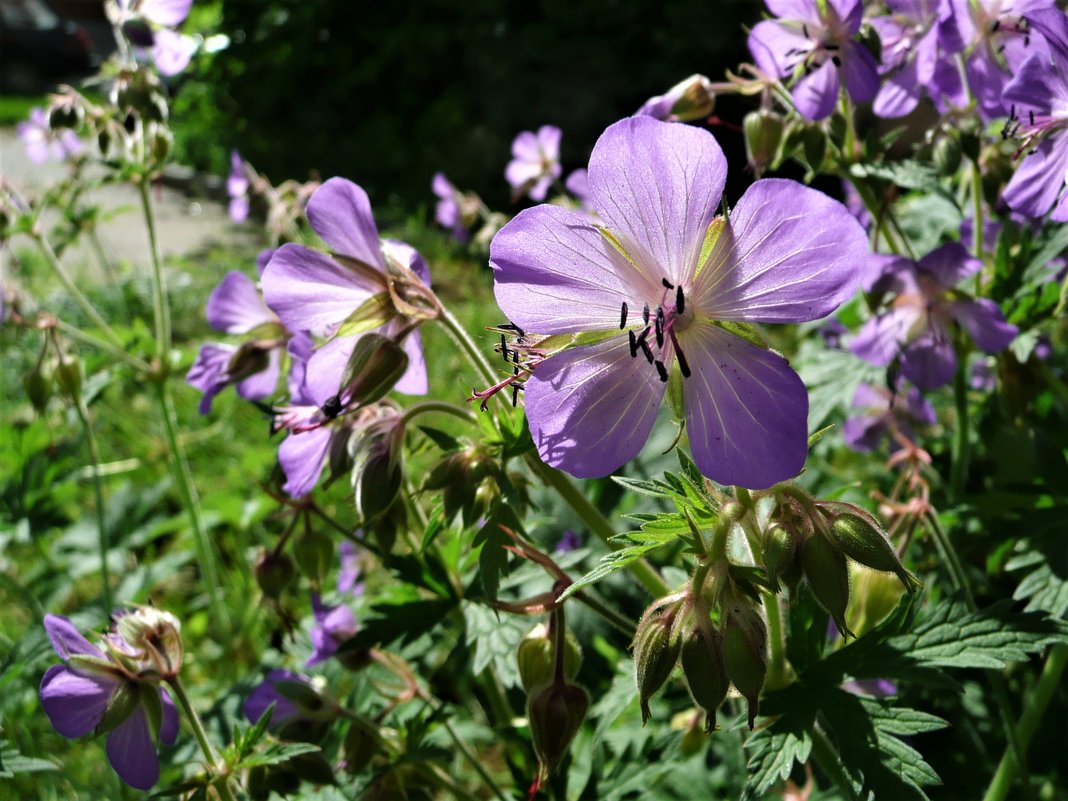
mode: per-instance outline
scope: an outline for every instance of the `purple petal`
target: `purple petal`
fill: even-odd
[[[230,362],[237,349],[233,346],[215,343],[203,344],[196,359],[186,376],[187,383],[204,393],[199,406],[199,413],[204,415],[209,413],[215,396],[229,384],[229,376],[228,371]]]
[[[159,777],[159,765],[155,744],[151,735],[146,712],[143,706],[138,705],[126,720],[108,734],[106,748],[109,761],[114,770],[125,783],[136,789],[149,790],[155,785]]]
[[[781,356],[753,345],[715,326],[697,322],[688,328],[681,344],[692,370],[691,378],[684,380],[687,432],[696,465],[704,475],[722,484],[762,489],[795,476],[803,467],[807,454],[807,424],[808,394],[801,379]]]
[[[1008,323],[995,302],[984,297],[972,300],[962,300],[952,303],[952,312],[959,323],[966,329],[977,346],[988,353],[996,353],[1009,346],[1018,333],[1017,327]]]
[[[165,76],[174,76],[183,71],[188,65],[197,48],[197,41],[191,37],[163,28],[155,31],[152,49],[152,59],[160,73]]]
[[[322,616],[318,623],[325,632],[336,640],[343,640],[353,636],[358,629],[357,623],[354,614],[348,606],[343,604],[328,610]]]
[[[915,59],[909,59],[901,68],[887,77],[874,100],[873,111],[877,116],[885,118],[897,118],[905,116],[915,109],[920,99],[922,87],[917,78],[917,63]]]
[[[208,299],[206,313],[209,324],[217,330],[231,334],[245,334],[261,325],[277,321],[275,316],[263,301],[253,281],[243,273],[232,271],[227,273],[222,282],[217,286]]]
[[[899,353],[903,344],[907,341],[909,333],[921,317],[922,311],[912,305],[892,309],[885,314],[871,319],[867,322],[850,343],[850,350],[860,358],[876,366],[888,366]]]
[[[248,377],[237,384],[236,391],[240,397],[253,401],[264,400],[272,396],[276,391],[280,374],[280,352],[276,347],[268,351],[268,363],[265,369]]]
[[[658,292],[659,279],[644,279],[586,218],[557,206],[543,205],[522,211],[496,234],[491,244],[490,263],[494,271],[494,290],[498,304],[508,319],[526,330],[543,334],[557,334],[618,328],[622,303],[630,298],[650,296]]]
[[[159,736],[159,740],[166,745],[173,745],[176,741],[179,730],[179,718],[177,709],[168,691],[161,687],[160,692],[162,715]]]
[[[137,8],[140,14],[151,22],[168,27],[178,27],[187,17],[192,5],[192,0],[141,0]]]
[[[952,343],[944,329],[934,326],[904,348],[901,357],[901,373],[922,390],[933,390],[945,385],[953,378],[957,362]]]
[[[256,261],[257,271],[261,277],[263,273],[277,249],[275,248],[268,248],[261,251],[257,254]]]
[[[310,492],[315,486],[323,469],[333,432],[328,428],[322,427],[298,434],[289,434],[279,447],[279,461],[288,479],[282,489],[293,498],[299,498]]]
[[[301,397],[320,407],[330,398],[338,394],[345,368],[361,336],[335,338],[314,352],[308,360]]]
[[[1031,218],[1041,218],[1053,207],[1065,185],[1065,177],[1068,170],[1068,135],[1046,140],[1024,158],[1003,193],[1003,200],[1012,210]]]
[[[673,284],[687,283],[693,274],[709,224],[717,212],[727,172],[726,161],[721,148],[711,134],[697,127],[659,121],[649,117],[631,117],[612,124],[599,138],[591,154],[588,176],[594,207],[642,273],[656,285],[665,277]]]
[[[857,33],[862,22],[864,7],[861,0],[827,0],[827,4],[834,14],[828,16],[832,19],[836,16],[847,35],[851,36]]]
[[[932,404],[920,392],[916,387],[909,387],[904,396],[904,410],[907,415],[917,422],[927,425],[934,425],[937,421],[936,413]],[[897,408],[901,408],[899,404]]]
[[[766,179],[753,183],[738,202],[694,286],[695,306],[701,313],[715,319],[776,323],[808,321],[824,317],[853,295],[864,273],[858,268],[870,258],[864,229],[843,205],[820,192],[783,179]]]
[[[326,255],[299,245],[290,243],[284,245],[275,252],[262,277],[264,300],[290,330],[321,330],[342,322],[373,294],[382,288],[371,285],[366,278],[343,266]]]
[[[420,331],[416,330],[409,334],[402,343],[402,347],[409,360],[408,367],[395,386],[395,390],[404,394],[413,395],[425,395],[428,391],[428,377]]]
[[[605,476],[635,457],[648,438],[665,390],[655,371],[642,355],[632,358],[626,337],[618,336],[595,345],[573,348],[551,357],[538,366],[525,385],[526,408],[532,436],[543,462],[581,478]]]
[[[581,168],[571,172],[565,182],[565,188],[580,201],[587,204],[591,198],[588,177],[588,170]]]
[[[843,43],[841,51],[842,65],[840,69],[850,98],[857,103],[870,101],[876,94],[879,88],[878,68],[874,58],[867,48],[856,42],[848,41]],[[857,9],[862,8],[857,3]]]
[[[846,444],[855,451],[868,452],[876,449],[887,430],[887,420],[885,415],[863,415],[846,419],[843,425],[843,437]]]
[[[792,97],[798,112],[808,120],[823,120],[831,114],[838,100],[840,82],[837,68],[831,60],[827,60],[813,72],[801,78],[796,84],[792,92]]]
[[[239,224],[245,222],[248,218],[250,206],[249,198],[245,195],[241,195],[230,199],[228,207],[228,215],[233,222]]]
[[[783,25],[776,21],[766,20],[755,25],[748,37],[747,44],[757,66],[767,75],[773,77],[786,77],[792,72],[801,55],[813,49],[813,42],[795,27]]]
[[[307,205],[307,217],[312,227],[334,252],[350,257],[381,270],[385,269],[378,233],[367,194],[362,188],[347,179],[336,177],[328,180],[315,191]]]
[[[772,14],[783,19],[800,21],[813,25],[822,25],[819,9],[819,4],[814,0],[767,0],[766,5]]]
[[[45,674],[40,685],[40,696],[42,705],[57,733],[69,738],[83,737],[91,733],[99,724],[118,685],[116,680],[94,674],[78,672],[64,665],[52,665]]]
[[[978,259],[974,258],[960,242],[952,242],[941,246],[923,257],[916,266],[936,280],[943,288],[952,288],[981,269],[983,263]]]
[[[530,162],[536,162],[540,161],[540,154],[538,137],[533,132],[527,131],[523,131],[517,135],[512,144],[511,148],[513,156],[519,160]]]
[[[560,144],[562,136],[562,132],[559,127],[551,125],[542,125],[537,132],[538,147],[543,158],[548,161],[554,162],[559,159]]]
[[[71,655],[85,655],[104,658],[104,654],[84,637],[67,617],[50,614],[45,614],[43,621],[43,625],[56,653],[64,660],[68,660]]]
[[[306,683],[306,678],[290,671],[276,669],[269,673],[266,680],[253,689],[243,706],[243,711],[247,719],[253,723],[258,722],[270,705],[274,704],[270,728],[275,731],[288,720],[298,716],[301,710],[293,701],[279,693],[273,682],[284,681]]]

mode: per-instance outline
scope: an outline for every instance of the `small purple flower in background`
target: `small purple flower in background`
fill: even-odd
[[[971,256],[960,243],[949,243],[936,249],[917,262],[904,258],[888,258],[883,274],[871,286],[877,294],[892,293],[894,298],[886,310],[868,321],[851,343],[851,349],[857,356],[877,366],[886,366],[899,357],[903,375],[923,390],[935,389],[949,382],[955,373],[957,361],[950,330],[951,322],[959,323],[983,351],[994,353],[1006,348],[1017,334],[1016,326],[1008,324],[995,303],[985,298],[972,299],[953,287],[982,268],[982,263]]]
[[[342,643],[356,634],[359,629],[353,612],[344,604],[332,607],[323,605],[318,593],[312,593],[313,614],[316,622],[311,633],[313,652],[305,663],[305,667],[311,667],[333,657]]]
[[[162,75],[171,76],[178,74],[188,65],[197,48],[197,41],[174,30],[187,18],[193,0],[116,0],[115,4],[107,4],[108,15],[113,23],[120,26],[131,43],[141,51],[149,54]]]
[[[996,387],[996,372],[993,366],[987,358],[979,358],[972,364],[969,379],[969,384],[972,389],[987,392],[993,391]]]
[[[543,201],[553,181],[560,177],[562,170],[559,160],[560,152],[561,129],[551,125],[544,125],[539,128],[536,134],[529,131],[522,131],[512,143],[513,158],[506,167],[505,177],[513,189],[513,197],[517,198],[525,194],[535,201]]]
[[[958,68],[951,55],[964,48],[952,23],[953,10],[948,0],[887,0],[891,15],[872,18],[870,22],[879,35],[882,48],[882,64],[880,70],[885,79],[873,103],[873,111],[877,116],[892,118],[905,116],[914,110],[925,91],[941,109],[944,96],[960,106],[964,99]]]
[[[817,329],[826,346],[831,349],[840,349],[842,345],[842,336],[848,333],[849,329],[836,318],[830,318],[824,323],[820,325]]]
[[[231,153],[231,171],[227,180],[227,189],[230,200],[228,210],[231,220],[237,223],[242,223],[247,220],[249,212],[249,191],[250,185],[247,166],[235,148]]]
[[[821,120],[831,114],[838,100],[840,84],[844,81],[849,97],[856,103],[871,101],[879,87],[876,61],[869,51],[853,38],[858,32],[863,18],[863,3],[859,0],[767,0],[768,9],[781,19],[762,21],[753,28],[748,39],[749,49],[758,67],[767,75],[795,79],[792,94],[797,111],[808,120]]]
[[[672,371],[678,366],[685,398],[686,428],[695,460],[702,473],[721,483],[763,488],[797,474],[807,456],[807,391],[784,358],[731,332],[718,321],[749,323],[803,322],[826,316],[853,293],[859,280],[856,265],[868,257],[865,233],[841,203],[792,181],[769,179],[751,185],[728,218],[717,217],[726,176],[726,159],[712,134],[697,128],[633,116],[608,127],[593,149],[588,174],[593,206],[604,222],[603,228],[566,209],[546,204],[522,211],[497,234],[490,248],[497,302],[511,321],[525,332],[516,348],[531,335],[586,334],[585,341],[548,354],[529,347],[531,375],[525,381],[526,412],[541,459],[580,478],[608,475],[638,454],[651,432]]]
[[[452,231],[454,238],[461,243],[466,242],[469,236],[469,226],[465,224],[463,209],[463,196],[447,178],[444,174],[439,172],[434,175],[432,182],[432,191],[439,198],[435,210],[435,220],[441,226]]]
[[[581,548],[583,544],[580,535],[575,531],[568,529],[563,534],[553,551],[558,554],[568,553]]]
[[[1032,12],[1028,17],[1032,30],[1041,32],[1049,46],[1049,53],[1037,52],[1027,59],[1004,91],[1004,101],[1013,113],[1004,134],[1021,140],[1020,153],[1027,153],[1003,194],[1004,201],[1012,210],[1032,218],[1042,217],[1052,209],[1051,219],[1058,222],[1068,222],[1068,193],[1065,188],[1068,177],[1068,18],[1058,9]]]
[[[316,693],[308,678],[287,670],[275,669],[268,673],[265,680],[254,688],[243,705],[243,711],[247,719],[253,724],[258,722],[273,703],[274,707],[268,727],[270,731],[277,732],[292,723],[311,720],[307,710],[291,698],[295,694]]]
[[[968,48],[965,69],[969,89],[976,99],[980,116],[985,120],[991,120],[1004,115],[1010,111],[1010,101],[1004,98],[1005,89],[1029,55],[1035,52],[1047,53],[1046,44],[1041,35],[1036,35],[1029,24],[1035,15],[1048,11],[1057,11],[1053,0],[949,0],[953,10],[952,19],[956,26],[959,39]]]
[[[137,659],[143,652],[114,633],[104,640],[104,651],[91,644],[67,618],[49,614],[44,617],[44,626],[55,650],[65,663],[51,666],[43,677],[40,687],[41,702],[57,733],[72,739],[94,734],[107,734],[106,750],[111,766],[125,783],[137,789],[148,790],[158,782],[159,770],[156,743],[174,744],[178,731],[178,714],[168,693],[158,686],[159,674],[154,672],[154,680],[140,676],[141,668],[151,671],[154,666],[142,665]],[[99,728],[109,712],[112,717],[104,731]]]
[[[865,452],[875,450],[885,436],[891,437],[891,451],[901,446],[895,435],[899,432],[909,440],[913,439],[912,424],[933,425],[937,420],[934,408],[914,386],[891,393],[889,389],[861,383],[853,394],[852,406],[861,413],[848,418],[843,425],[843,434],[846,444],[854,450]]]
[[[359,580],[361,573],[357,551],[355,545],[351,541],[345,540],[340,544],[340,568],[337,585],[338,592],[343,594],[347,593],[358,596],[363,594],[364,586]]]
[[[31,110],[27,120],[19,123],[16,128],[17,135],[25,145],[28,158],[36,164],[42,164],[50,160],[64,160],[81,154],[84,150],[84,144],[72,130],[65,128],[53,131],[49,123],[48,113],[40,107],[36,107]]]
[[[634,116],[649,116],[664,121],[673,122],[698,120],[709,116],[714,108],[715,94],[710,80],[705,75],[694,74],[675,85],[664,94],[652,97],[644,103]]]
[[[858,695],[877,697],[897,696],[898,692],[897,685],[888,679],[881,678],[844,681],[841,685],[841,689],[853,694]]]
[[[236,335],[247,334],[259,329],[262,336],[239,347],[227,344],[206,343],[186,376],[187,382],[204,393],[200,406],[200,414],[208,414],[215,395],[231,384],[236,384],[238,395],[249,400],[264,400],[275,393],[280,373],[280,350],[285,344],[286,334],[278,318],[266,305],[252,280],[240,272],[233,271],[228,273],[210,296],[206,308],[206,316],[212,327],[224,333]]]

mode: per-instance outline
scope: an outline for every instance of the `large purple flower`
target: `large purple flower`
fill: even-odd
[[[290,330],[332,334],[362,308],[380,320],[369,329],[400,341],[409,360],[408,367],[395,388],[405,394],[425,394],[427,387],[426,369],[417,322],[434,314],[426,311],[430,274],[422,257],[411,247],[393,240],[380,241],[367,195],[362,188],[344,178],[332,178],[317,189],[308,204],[307,215],[311,226],[332,251],[330,255],[294,243],[285,244],[275,252],[262,276],[265,301]],[[355,345],[355,336],[340,336],[339,340],[346,340],[349,354]],[[417,317],[402,314],[395,306],[400,302]]]
[[[581,477],[605,476],[635,456],[646,442],[676,363],[685,399],[685,423],[697,466],[720,483],[762,488],[797,474],[806,459],[807,392],[800,379],[783,358],[738,333],[751,323],[801,322],[825,317],[854,292],[867,251],[864,230],[840,203],[792,181],[769,179],[751,185],[728,218],[717,217],[726,176],[725,156],[710,132],[637,116],[609,126],[593,148],[588,173],[592,204],[605,224],[603,228],[574,213],[548,204],[523,211],[497,234],[490,248],[497,301],[511,321],[526,332],[519,342],[531,342],[531,334],[562,335],[551,352],[526,347],[533,373],[525,382],[526,408],[534,440],[543,461]]]
[[[84,145],[73,130],[65,128],[54,131],[50,126],[48,113],[40,107],[36,107],[31,110],[27,120],[19,123],[16,128],[17,135],[25,146],[28,158],[36,164],[42,164],[50,160],[64,160],[80,154],[84,151]]]
[[[809,120],[824,119],[831,114],[838,99],[842,80],[853,102],[866,102],[874,97],[878,89],[877,65],[871,53],[853,38],[858,32],[863,18],[863,2],[855,0],[767,0],[767,7],[780,19],[760,21],[749,34],[748,47],[758,66],[767,75],[784,78],[794,77],[792,96],[798,112]]]
[[[516,197],[526,194],[532,199],[539,202],[545,199],[547,193],[554,180],[560,177],[562,170],[559,160],[560,142],[562,133],[560,128],[550,125],[542,125],[537,132],[522,131],[512,143],[513,158],[506,167],[505,176]]]
[[[167,692],[153,683],[138,677],[129,644],[114,638],[112,647],[124,652],[117,658],[91,644],[66,617],[45,615],[44,626],[54,648],[65,664],[49,667],[39,687],[42,704],[56,732],[68,738],[107,733],[106,750],[110,764],[122,780],[136,789],[148,790],[158,781],[159,771],[156,742],[174,744],[178,730],[178,714]]]
[[[878,294],[892,293],[893,297],[885,311],[869,320],[851,343],[851,350],[862,359],[878,366],[886,366],[899,357],[903,375],[923,390],[931,390],[947,384],[955,373],[957,362],[950,329],[954,321],[962,326],[981,349],[989,353],[998,352],[1009,345],[1017,333],[1016,327],[1007,323],[996,304],[988,299],[974,299],[953,287],[982,268],[982,263],[971,256],[960,243],[949,243],[936,249],[917,262],[902,257],[888,260],[883,275],[874,282],[872,290]]]
[[[1004,102],[1011,107],[1012,119],[1005,134],[1022,139],[1021,152],[1028,152],[1004,192],[1003,199],[1012,210],[1033,218],[1042,217],[1053,208],[1052,220],[1059,222],[1068,222],[1068,193],[1065,188],[1068,177],[1068,16],[1056,9],[1033,11],[1030,17],[1031,27],[1043,34],[1049,47],[1049,53],[1037,52],[1027,59],[1004,93]]]
[[[898,448],[894,435],[898,432],[912,440],[912,424],[933,425],[937,420],[933,406],[913,387],[893,393],[885,387],[878,387],[868,384],[859,384],[852,400],[852,406],[860,413],[847,419],[843,427],[843,436],[848,446],[859,451],[870,451],[875,449],[885,436],[892,437],[891,450]]]
[[[141,52],[150,54],[160,73],[167,76],[173,76],[185,69],[197,48],[197,41],[174,30],[186,19],[192,5],[192,0],[117,0],[114,6],[107,5],[113,23],[121,26],[131,43]]]
[[[217,393],[231,384],[236,384],[238,395],[249,400],[263,400],[274,394],[278,384],[280,351],[288,336],[276,315],[268,308],[252,280],[242,273],[231,271],[210,295],[206,309],[207,320],[213,328],[227,334],[240,335],[256,332],[260,335],[239,347],[231,344],[210,343],[203,345],[186,378],[187,382],[204,393],[200,406],[200,414],[207,414]]]

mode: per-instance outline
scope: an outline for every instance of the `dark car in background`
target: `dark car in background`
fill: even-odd
[[[48,90],[58,82],[82,76],[92,68],[95,60],[91,39],[83,27],[59,14],[47,0],[0,0],[0,92],[8,94],[33,94]]]

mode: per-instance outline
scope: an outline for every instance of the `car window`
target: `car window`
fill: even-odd
[[[41,0],[0,0],[0,16],[5,26],[15,29],[42,30],[52,29],[59,25],[61,19]]]

